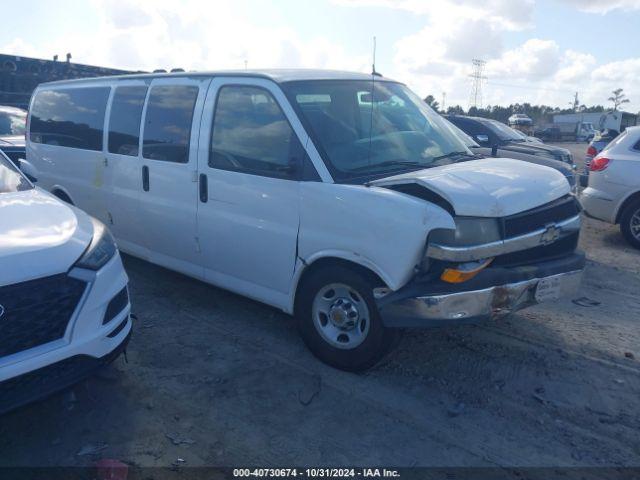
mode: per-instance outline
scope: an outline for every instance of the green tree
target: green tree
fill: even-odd
[[[456,106],[449,106],[446,113],[450,115],[464,115],[465,113],[464,109],[459,105],[454,105]]]
[[[439,111],[439,103],[434,99],[436,98],[432,95],[427,95],[424,100],[424,102],[437,112]]]
[[[618,88],[613,91],[612,92],[612,96],[607,99],[612,102],[613,102],[614,106],[614,111],[617,111],[619,106],[625,103],[629,103],[630,101],[623,92],[623,88]]]

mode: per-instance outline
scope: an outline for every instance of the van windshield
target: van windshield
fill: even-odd
[[[334,178],[341,181],[370,176],[381,176],[431,167],[465,159],[473,158],[473,154],[445,120],[406,87],[400,84],[376,79],[370,81],[342,80],[299,81],[284,83],[283,88],[318,148]]]
[[[18,170],[2,152],[0,152],[0,194],[9,193],[26,190],[33,188],[30,183],[26,180]]]

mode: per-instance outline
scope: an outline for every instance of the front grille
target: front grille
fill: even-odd
[[[504,237],[508,239],[514,237],[543,229],[550,223],[559,223],[574,217],[580,213],[580,207],[574,196],[565,196],[555,201],[542,206],[501,219]]]
[[[576,232],[548,245],[541,245],[537,247],[498,256],[491,263],[492,266],[513,267],[531,264],[563,257],[572,253],[576,250],[578,244],[579,232]]]
[[[72,278],[65,274],[61,274],[2,287],[0,289],[0,358],[61,339],[86,287],[86,283],[80,280]]]

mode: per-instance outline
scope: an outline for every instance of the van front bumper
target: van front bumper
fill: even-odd
[[[526,307],[542,302],[554,300],[574,294],[579,288],[585,263],[584,253],[578,252],[567,257],[526,266],[499,268],[487,268],[471,280],[460,284],[448,284],[439,280],[422,282],[417,280],[396,291],[376,300],[383,323],[387,327],[432,327],[468,323],[476,323],[501,317]]]

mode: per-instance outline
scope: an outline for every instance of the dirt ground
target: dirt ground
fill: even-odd
[[[196,466],[376,465],[399,466],[640,466],[640,295],[640,253],[627,246],[616,227],[587,219],[580,242],[589,259],[581,291],[574,298],[531,308],[499,322],[477,326],[405,331],[397,348],[374,369],[359,375],[335,371],[314,359],[297,336],[293,319],[271,308],[133,258],[126,257],[134,312],[138,316],[126,363],[122,357],[105,372],[63,393],[0,418],[0,466],[88,465],[100,458],[114,458],[135,466],[170,466],[183,459],[179,465]],[[570,145],[581,157],[586,145]]]

